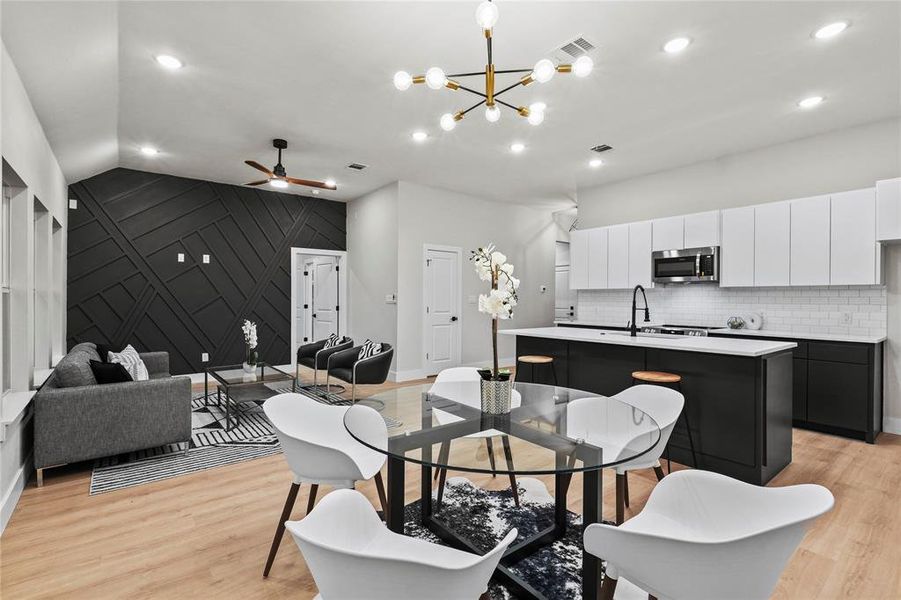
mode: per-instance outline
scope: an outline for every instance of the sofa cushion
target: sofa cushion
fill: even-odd
[[[71,349],[70,352],[77,351],[75,350],[85,352],[89,355],[90,359],[102,362],[106,362],[106,360],[101,357],[97,349],[98,347],[93,343],[87,342],[83,342],[78,344]]]
[[[91,360],[90,363],[91,369],[99,385],[100,384],[117,383],[133,381],[129,373],[121,364],[115,363],[107,363]]]
[[[75,348],[62,358],[55,368],[55,384],[61,387],[76,387],[98,384],[90,366],[90,360],[96,360],[96,350],[90,348],[91,352],[86,348],[76,346]]]

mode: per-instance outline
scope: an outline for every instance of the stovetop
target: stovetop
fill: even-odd
[[[707,336],[709,331],[713,330],[722,329],[722,327],[713,327],[686,325],[663,324],[659,326],[652,326],[644,327],[640,330],[645,333],[658,333],[674,335],[681,335],[693,337],[703,337]]]

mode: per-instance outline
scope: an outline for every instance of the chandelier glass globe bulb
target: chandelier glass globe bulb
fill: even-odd
[[[476,11],[476,20],[480,27],[485,30],[489,30],[493,28],[498,19],[499,13],[497,6],[492,2],[488,0],[484,0],[478,7]]]
[[[456,121],[452,113],[446,113],[441,116],[440,120],[440,124],[441,128],[445,131],[452,131],[456,126]]]
[[[529,106],[529,113],[527,120],[531,125],[536,126],[541,124],[544,120],[545,115],[543,103],[535,103]]]
[[[532,72],[532,76],[534,80],[540,83],[548,82],[553,76],[556,71],[554,64],[548,59],[540,59],[535,65]]]
[[[438,67],[431,67],[426,72],[425,76],[427,85],[430,89],[437,90],[445,86],[447,79],[444,71]]]
[[[485,116],[486,120],[492,123],[497,122],[500,117],[500,109],[496,106],[486,107]]]
[[[573,63],[572,72],[578,77],[585,77],[590,74],[593,68],[593,61],[588,55],[582,55]]]
[[[395,73],[393,80],[394,85],[398,90],[402,91],[407,90],[411,86],[413,82],[412,77],[408,72],[404,71],[399,71]]]

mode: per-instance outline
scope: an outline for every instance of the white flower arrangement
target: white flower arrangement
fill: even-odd
[[[476,273],[482,281],[490,282],[491,288],[487,294],[480,294],[478,302],[478,311],[490,315],[492,322],[493,367],[491,374],[493,380],[498,380],[501,375],[498,366],[497,337],[498,319],[512,319],[514,308],[517,304],[517,292],[520,282],[517,278],[513,276],[514,266],[507,262],[507,257],[502,253],[496,250],[492,243],[473,251],[471,257]]]
[[[255,323],[245,319],[242,327],[245,343],[249,350],[252,350],[256,348],[258,343],[257,332],[257,327]]]

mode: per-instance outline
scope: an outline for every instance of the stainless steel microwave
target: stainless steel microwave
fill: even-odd
[[[703,247],[677,250],[656,251],[652,253],[652,264],[653,282],[661,283],[719,282],[719,247]]]

